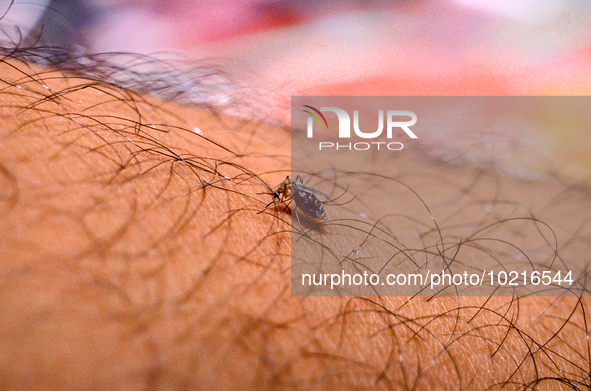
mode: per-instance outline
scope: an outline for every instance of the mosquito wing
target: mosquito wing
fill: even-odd
[[[296,186],[298,190],[303,191],[319,196],[326,198],[328,195],[322,191],[305,185],[299,183],[291,182],[293,183],[291,184]]]

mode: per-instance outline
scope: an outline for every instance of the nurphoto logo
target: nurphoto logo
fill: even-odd
[[[375,139],[382,135],[384,128],[384,116],[386,119],[386,138],[391,140],[396,129],[401,129],[406,135],[412,139],[417,139],[417,135],[409,128],[417,122],[417,116],[414,112],[403,110],[378,110],[378,127],[376,131],[368,132],[362,131],[359,126],[359,110],[353,110],[353,130],[358,137],[364,139]],[[302,111],[310,115],[307,119],[307,138],[314,138],[314,122],[316,121],[321,129],[329,129],[328,122],[323,112],[331,112],[336,114],[338,119],[338,139],[344,139],[351,138],[351,120],[349,114],[343,109],[336,107],[321,107],[320,110],[308,105],[303,105],[304,109]],[[385,144],[387,149],[392,150],[402,150],[403,144],[399,142],[367,142],[347,143],[319,142],[319,150],[332,148],[354,150],[368,150],[374,147],[379,150],[381,145]]]

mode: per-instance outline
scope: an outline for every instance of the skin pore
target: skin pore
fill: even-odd
[[[98,390],[369,389],[387,390],[426,389],[473,390],[496,389],[588,389],[591,383],[587,317],[588,298],[566,297],[297,297],[290,295],[290,215],[280,207],[265,210],[275,186],[290,172],[290,136],[286,129],[252,120],[238,119],[208,106],[190,108],[114,86],[98,77],[78,76],[8,58],[0,65],[0,116],[2,123],[0,150],[0,385],[2,389],[57,390],[94,389]],[[443,165],[413,153],[397,162],[400,168],[419,164],[425,174],[421,181],[404,178],[433,208],[447,200],[448,194],[429,192],[435,181],[448,183],[459,195],[469,193],[476,199],[489,199],[469,185],[486,181],[499,188],[495,205],[511,201],[526,206],[540,220],[552,225],[567,256],[588,258],[588,189],[561,184],[558,180],[527,182],[496,174],[492,169]],[[338,207],[325,206],[329,217],[340,214]],[[454,215],[459,208],[446,211],[446,218]],[[512,234],[519,236],[524,227],[516,227]],[[464,215],[475,223],[482,217]]]

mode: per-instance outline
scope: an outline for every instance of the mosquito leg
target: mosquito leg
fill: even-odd
[[[299,228],[304,234],[305,236],[309,237],[305,231],[302,225],[300,220],[299,215],[297,212],[297,205],[293,210],[293,214],[294,214],[298,222]]]

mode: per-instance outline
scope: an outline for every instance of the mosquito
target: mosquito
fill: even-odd
[[[327,216],[321,202],[315,197],[318,196],[326,198],[328,195],[320,190],[304,185],[300,176],[298,175],[295,181],[292,181],[289,176],[279,184],[276,190],[272,193],[273,201],[267,205],[267,209],[272,204],[276,205],[285,201],[291,200],[295,203],[295,207],[300,210],[308,218],[312,220],[326,220]]]

